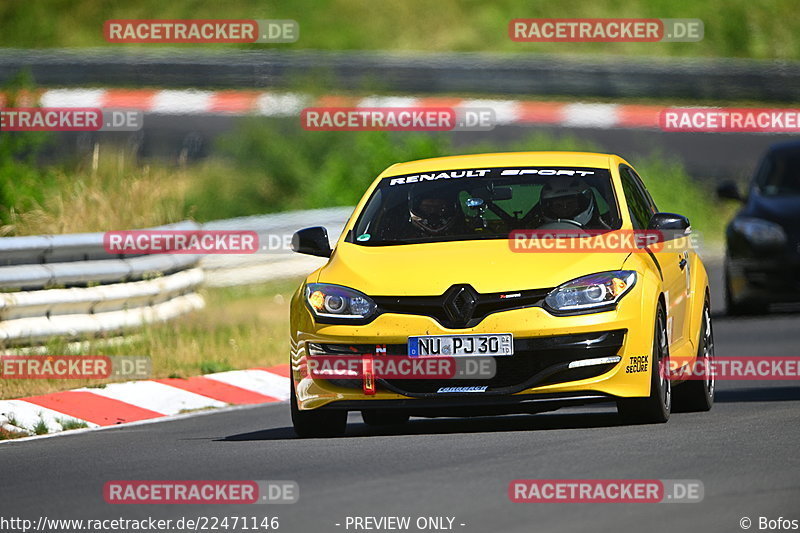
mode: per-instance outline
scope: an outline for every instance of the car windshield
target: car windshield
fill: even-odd
[[[512,168],[465,169],[429,172],[388,177],[381,180],[360,215],[347,241],[367,246],[484,239],[506,239],[513,230],[562,230],[566,229],[603,230],[619,229],[621,223],[608,168],[516,167]]]
[[[779,152],[771,155],[765,162],[757,181],[759,188],[763,194],[768,196],[785,195],[795,195],[800,194],[800,149],[795,151]]]

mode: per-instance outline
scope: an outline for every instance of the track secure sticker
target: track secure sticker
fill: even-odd
[[[631,364],[626,367],[626,373],[639,373],[648,371],[649,361],[649,356],[632,356],[630,359]]]

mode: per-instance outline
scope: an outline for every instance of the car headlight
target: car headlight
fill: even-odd
[[[366,319],[376,311],[376,305],[369,297],[358,291],[343,286],[320,283],[306,284],[305,293],[306,303],[315,316],[327,318],[354,319]]]
[[[611,271],[584,276],[565,283],[554,289],[545,297],[545,304],[555,312],[571,312],[590,311],[597,308],[607,308],[616,304],[634,285],[637,279],[636,271]]]
[[[748,217],[742,217],[734,219],[731,225],[732,229],[741,234],[749,241],[754,244],[761,245],[783,245],[786,241],[786,234],[781,226],[772,222],[756,218]]]

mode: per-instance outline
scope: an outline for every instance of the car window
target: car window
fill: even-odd
[[[800,151],[786,151],[772,154],[765,159],[757,175],[756,182],[762,194],[769,196],[791,194],[800,194]]]
[[[640,191],[648,206],[648,208],[652,215],[658,212],[656,205],[649,192],[645,186],[643,180],[639,176],[633,169],[629,167],[625,167],[627,171],[636,185]]]
[[[617,229],[622,225],[608,169],[588,168],[517,168],[461,169],[390,177],[382,180],[365,206],[355,225],[350,242],[370,246],[461,240],[494,239],[507,238],[514,230],[545,229],[568,229],[604,230]]]
[[[623,189],[634,229],[646,229],[652,216],[655,212],[655,205],[644,190],[638,177],[626,166],[620,166],[620,175]]]

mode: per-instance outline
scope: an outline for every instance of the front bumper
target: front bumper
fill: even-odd
[[[567,382],[596,377],[610,371],[619,361],[618,353],[623,344],[626,330],[616,330],[605,332],[519,339],[514,340],[515,352],[513,356],[495,357],[496,373],[491,379],[453,379],[445,381],[429,379],[377,379],[377,386],[386,391],[390,391],[412,398],[439,398],[443,395],[436,391],[444,385],[451,387],[488,387],[482,396],[509,395],[542,385]],[[322,381],[330,386],[362,390],[362,379],[330,379]],[[368,345],[349,345],[335,345],[336,352],[330,349],[329,353],[344,353],[350,352],[367,353],[372,351]],[[407,345],[386,345],[387,355],[407,355]],[[475,393],[462,393],[452,392],[447,396],[475,396]],[[334,346],[324,345],[329,349]]]
[[[527,412],[537,397],[560,403],[608,400],[618,397],[640,397],[649,395],[650,366],[634,365],[632,358],[650,357],[652,349],[653,319],[642,305],[640,297],[632,293],[622,300],[615,310],[583,315],[555,317],[539,306],[492,313],[472,328],[447,329],[430,317],[417,315],[384,313],[368,324],[358,326],[317,324],[305,307],[300,307],[292,343],[292,369],[299,409],[319,408],[356,410],[389,406],[420,409],[455,408],[460,411],[513,407]],[[367,347],[386,346],[386,355],[403,354],[409,335],[436,335],[466,333],[510,333],[514,335],[515,355],[496,358],[497,374],[489,381],[445,380],[377,380],[375,395],[365,395],[358,380],[325,380],[312,378],[304,372],[309,343],[355,346],[360,351]],[[569,368],[572,361],[619,356],[620,362]],[[438,392],[439,387],[479,385],[488,386],[484,392]]]
[[[728,258],[726,268],[732,293],[737,300],[769,303],[800,302],[800,256],[783,255],[778,257],[752,258]]]
[[[354,411],[366,408],[400,410],[412,416],[427,417],[450,417],[489,416],[505,414],[540,413],[568,406],[575,406],[614,401],[614,397],[607,394],[587,391],[582,393],[553,393],[523,394],[499,396],[461,397],[439,397],[431,399],[372,400],[367,403],[361,400],[346,400],[331,402],[319,408],[325,410],[340,410]]]

